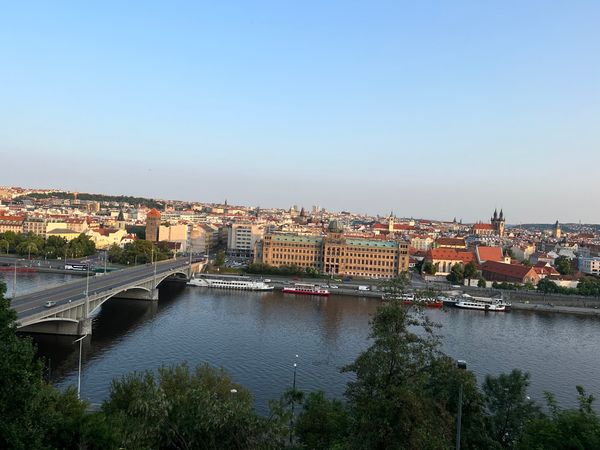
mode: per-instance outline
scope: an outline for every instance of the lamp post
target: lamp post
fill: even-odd
[[[89,315],[89,273],[90,275],[89,268],[89,263],[87,266],[86,282],[85,299],[85,319],[87,319]]]
[[[12,299],[16,298],[17,288],[17,258],[15,258],[14,270],[13,289]]]
[[[73,344],[79,342],[79,353],[78,374],[78,380],[77,393],[78,399],[80,399],[81,385],[81,379],[82,357],[82,341],[87,337],[87,333],[81,337],[73,342]]]
[[[294,402],[296,387],[297,362],[294,361],[293,368],[294,366],[293,379],[292,393],[291,406],[290,431],[289,440],[290,444],[292,444],[293,436],[293,426],[294,416],[295,402]],[[298,354],[295,355],[296,361],[298,361],[297,360],[299,356]]]
[[[104,274],[108,273],[107,272],[107,254],[108,250],[106,248],[105,252],[104,263]]]
[[[461,427],[462,411],[463,389],[463,384],[462,379],[459,386],[458,410],[457,411],[456,434],[456,440],[455,449],[460,450],[461,438]],[[467,365],[466,361],[462,360],[457,360],[457,367],[460,369],[465,370],[467,369]]]

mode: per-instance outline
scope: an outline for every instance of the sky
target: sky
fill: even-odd
[[[280,1],[4,2],[0,15],[0,184],[215,202],[266,207],[313,206],[364,213],[441,219],[488,220],[494,208],[503,208],[509,223],[572,221],[600,223],[600,3],[596,1],[351,1]]]

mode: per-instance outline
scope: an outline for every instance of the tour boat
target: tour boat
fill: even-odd
[[[284,287],[282,290],[283,293],[287,293],[305,295],[328,296],[331,294],[328,290],[321,287],[310,284],[295,283],[294,285]]]
[[[501,300],[497,300],[491,299],[487,300],[483,300],[480,298],[471,297],[461,299],[457,302],[455,306],[459,308],[468,309],[482,310],[487,311],[493,311],[504,312],[510,308],[510,304],[506,303]]]
[[[408,305],[414,305],[426,307],[431,308],[440,308],[443,306],[443,302],[441,300],[430,298],[415,298],[414,294],[407,293],[400,295],[388,294],[384,294],[382,297],[383,300],[397,300],[402,301],[403,304]]]
[[[238,290],[261,291],[271,291],[275,288],[262,281],[257,281],[250,279],[225,279],[217,278],[199,277],[197,278],[193,278],[186,284],[193,286]]]

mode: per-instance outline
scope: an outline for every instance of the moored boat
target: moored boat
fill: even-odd
[[[492,299],[486,300],[479,299],[479,298],[472,297],[470,298],[465,298],[461,299],[457,302],[455,306],[459,308],[466,309],[470,309],[488,311],[492,311],[503,312],[507,310],[510,306],[510,304],[507,304],[501,300],[496,300]]]
[[[408,293],[400,295],[394,295],[384,294],[382,297],[383,300],[397,300],[401,301],[404,305],[414,305],[431,308],[440,308],[443,306],[443,302],[441,300],[432,298],[417,298],[414,294]]]
[[[257,291],[272,291],[274,288],[263,281],[240,277],[238,278],[222,278],[200,277],[195,277],[187,282],[188,285],[202,287],[226,289]]]
[[[297,294],[304,295],[329,296],[331,294],[328,290],[318,286],[311,284],[296,283],[292,285],[284,287],[282,290],[283,293]]]

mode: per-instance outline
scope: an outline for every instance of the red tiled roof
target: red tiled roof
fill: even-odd
[[[437,248],[429,251],[428,256],[430,258],[433,260],[443,260],[460,261],[466,264],[473,260],[474,260],[474,254],[468,251],[457,251],[452,248]]]
[[[480,266],[482,271],[486,271],[509,277],[523,279],[534,268],[519,264],[506,264],[494,261],[487,261]]]
[[[478,224],[474,224],[473,229],[478,230],[492,230],[494,229],[493,225],[484,223],[476,223]]]
[[[160,218],[161,216],[160,212],[157,209],[153,208],[147,213],[147,217],[151,217]]]
[[[439,238],[436,240],[436,244],[441,247],[446,246],[466,246],[464,238]]]
[[[503,262],[504,259],[501,247],[496,247],[476,246],[476,253],[478,257],[478,261],[481,263],[487,261],[492,261]]]

